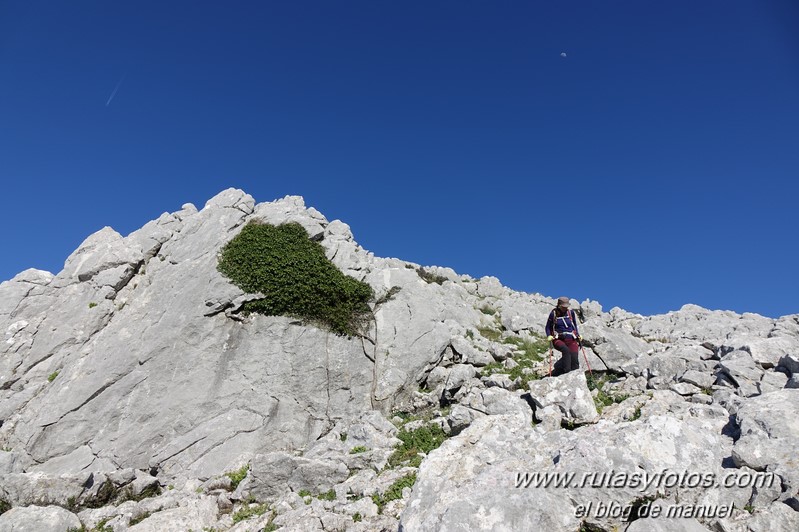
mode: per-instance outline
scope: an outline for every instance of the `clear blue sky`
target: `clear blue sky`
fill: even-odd
[[[228,186],[243,188],[260,202],[298,193],[328,217],[349,223],[358,242],[377,255],[450,267],[473,276],[494,275],[511,288],[553,296],[567,295],[645,314],[663,313],[687,304],[774,316],[799,312],[797,209],[799,166],[799,3],[794,0],[545,1],[139,1],[135,2],[0,0],[0,198],[1,280],[31,266],[58,272],[67,256],[90,234],[108,224],[124,235],[188,201],[199,206]]]

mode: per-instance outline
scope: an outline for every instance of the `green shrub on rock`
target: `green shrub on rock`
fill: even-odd
[[[242,311],[295,317],[324,324],[337,334],[356,335],[361,325],[371,312],[367,303],[374,295],[370,286],[344,274],[328,260],[321,245],[311,240],[303,227],[295,222],[277,226],[259,223],[250,223],[233,239],[224,246],[219,257],[218,270],[237,286],[248,293],[262,293],[264,298],[244,303]]]

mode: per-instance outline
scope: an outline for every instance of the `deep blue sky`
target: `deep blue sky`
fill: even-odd
[[[0,208],[1,280],[31,266],[56,272],[86,236],[108,224],[124,235],[188,201],[198,206],[226,187],[240,187],[262,202],[297,193],[329,218],[347,221],[361,245],[378,255],[450,267],[473,276],[494,275],[513,289],[596,301],[643,314],[663,313],[687,304],[774,316],[799,312],[797,201],[799,169],[799,3],[793,0],[545,1],[366,1],[138,2],[0,0]]]

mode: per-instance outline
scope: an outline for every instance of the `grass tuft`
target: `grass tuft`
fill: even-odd
[[[235,471],[225,473],[231,480],[231,491],[235,491],[240,483],[247,475],[249,471],[249,464],[246,464],[239,469]]]
[[[413,467],[417,467],[421,464],[422,458],[419,453],[426,454],[439,447],[447,437],[442,428],[436,425],[425,425],[409,432],[404,427],[400,429],[397,435],[401,442],[389,458],[388,462],[391,467],[395,467],[406,463]]]

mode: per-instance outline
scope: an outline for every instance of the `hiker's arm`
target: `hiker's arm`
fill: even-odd
[[[553,318],[554,312],[555,311],[551,312],[547,320],[545,328],[545,331],[548,337],[550,336],[554,336],[553,325]]]

